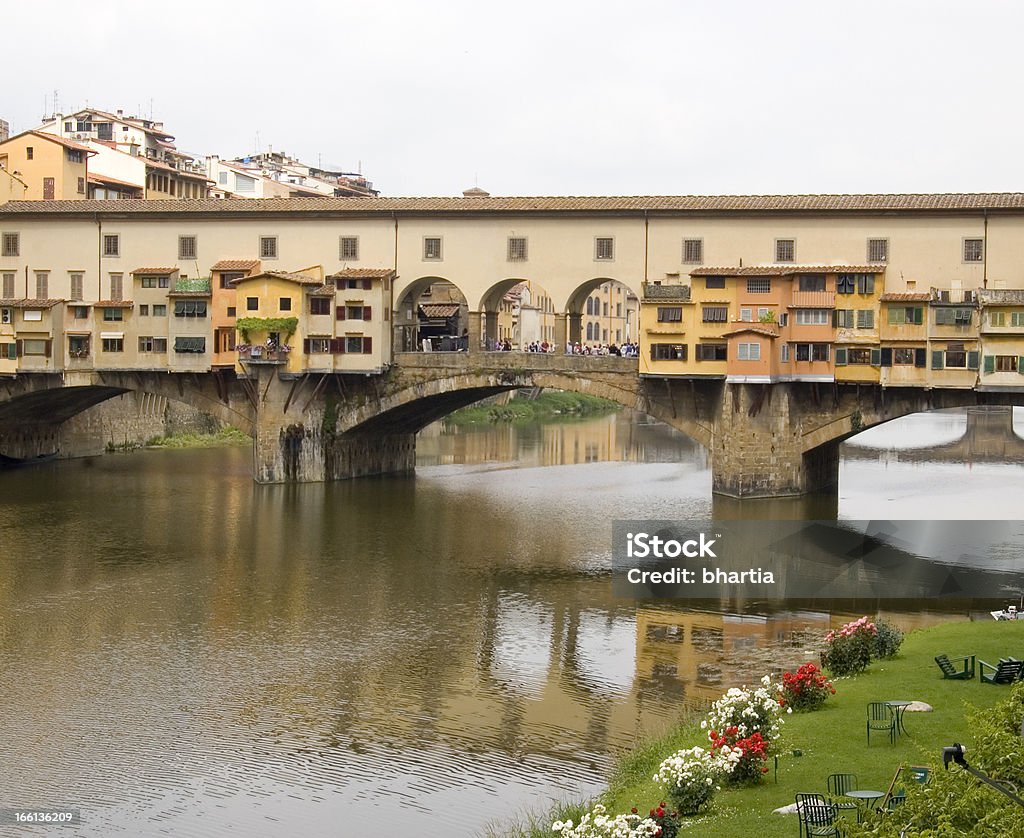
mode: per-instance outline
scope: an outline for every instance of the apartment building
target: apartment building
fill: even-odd
[[[87,198],[89,174],[89,158],[96,154],[84,144],[38,131],[26,131],[0,143],[0,168],[5,172],[0,184],[0,197],[9,200],[67,200]]]
[[[35,130],[85,145],[95,154],[90,167],[93,176],[87,197],[95,199],[125,198],[168,199],[205,198],[211,183],[207,180],[205,166],[197,162],[189,155],[177,149],[174,136],[166,131],[162,122],[124,114],[122,110],[112,113],[92,108],[85,108],[70,114],[52,114]]]

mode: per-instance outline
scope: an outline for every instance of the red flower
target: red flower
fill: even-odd
[[[635,806],[631,808],[631,813],[635,815],[638,814],[638,810]]]

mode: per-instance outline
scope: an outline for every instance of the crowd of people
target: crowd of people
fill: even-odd
[[[592,355],[603,356],[610,355],[626,357],[635,357],[638,353],[638,344],[627,342],[620,345],[615,343],[607,344],[600,343],[596,344],[583,343],[577,342],[566,342],[564,353],[568,355]],[[543,341],[533,341],[523,347],[523,351],[534,353],[555,353],[557,348],[555,344],[545,340]],[[499,339],[494,342],[491,348],[495,351],[512,351],[513,347],[508,339]]]

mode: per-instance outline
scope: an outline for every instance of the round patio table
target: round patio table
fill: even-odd
[[[870,811],[872,804],[885,796],[885,792],[873,790],[855,790],[846,792],[844,796],[852,798],[858,803],[858,823],[862,823],[866,814]]]
[[[886,704],[893,709],[897,733],[908,734],[903,724],[903,718],[907,707],[914,702],[906,701],[887,701]]]

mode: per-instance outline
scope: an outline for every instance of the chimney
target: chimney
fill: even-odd
[[[463,196],[468,198],[479,197],[481,198],[490,196],[490,193],[478,187],[474,186],[474,187],[467,189],[462,192]]]
[[[117,108],[116,115],[119,117],[123,117],[123,110],[119,108],[118,110]]]

